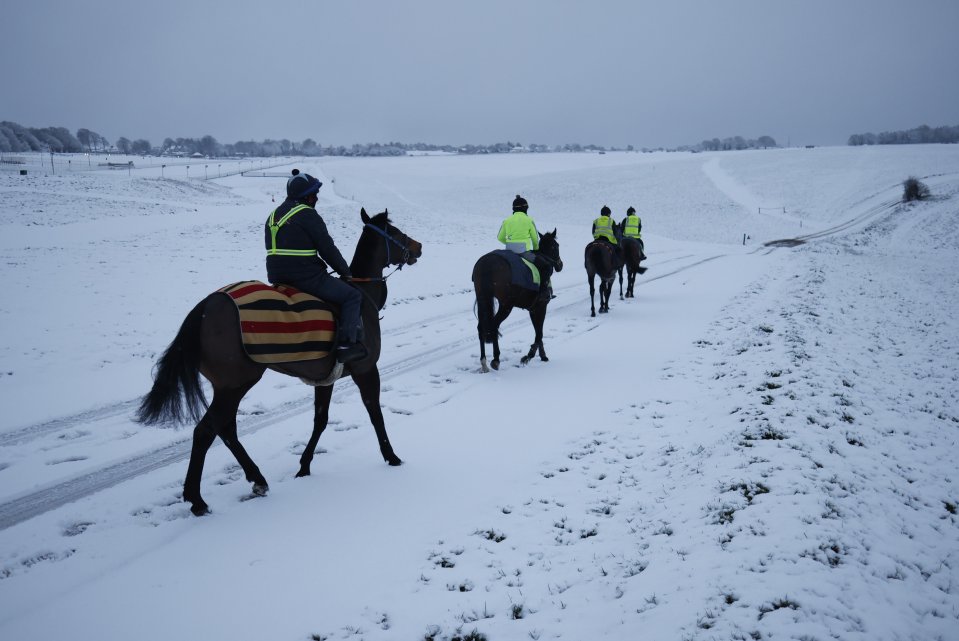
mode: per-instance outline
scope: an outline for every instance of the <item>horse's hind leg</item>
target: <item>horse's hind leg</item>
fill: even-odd
[[[487,361],[485,343],[484,337],[482,331],[478,331],[480,346],[480,356],[481,368],[482,372],[487,373],[489,370],[489,366]]]
[[[594,279],[593,275],[590,275],[588,280],[589,284],[590,297],[591,301],[591,317],[595,317],[596,313],[595,306],[595,298],[594,300],[595,292]]]
[[[311,475],[311,464],[319,440],[328,423],[330,402],[333,390],[333,385],[315,387],[314,412],[314,421],[312,434],[300,458],[300,468],[296,475],[297,478]]]
[[[219,436],[234,455],[244,471],[248,480],[254,483],[254,493],[264,494],[268,488],[267,482],[239,442],[237,436],[236,413],[240,400],[252,385],[243,388],[230,390],[214,390],[214,397],[207,411],[194,430],[193,444],[183,491],[183,499],[191,504],[191,510],[194,515],[201,516],[209,513],[209,506],[202,498],[200,489],[205,457],[216,436]]]
[[[216,433],[212,427],[208,411],[194,429],[192,450],[183,490],[183,500],[190,503],[192,513],[198,517],[209,513],[209,506],[202,498],[200,492],[200,482],[206,454],[216,437]]]
[[[386,431],[385,423],[380,404],[380,378],[378,370],[375,366],[368,371],[361,373],[352,373],[351,376],[360,391],[362,400],[367,410],[375,431],[381,453],[385,461],[392,466],[402,465],[402,461],[394,452]]]
[[[222,402],[218,407],[218,416],[221,420],[216,424],[216,430],[221,439],[234,456],[244,471],[246,480],[253,483],[253,494],[260,496],[265,495],[269,488],[266,480],[257,466],[253,461],[239,441],[237,431],[236,415],[240,401],[252,385],[241,388],[226,390],[215,390],[211,410],[217,405],[218,397]]]
[[[494,370],[498,370],[500,362],[500,349],[498,341],[499,335],[499,328],[502,323],[509,315],[512,309],[512,305],[505,305],[500,302],[500,306],[493,318],[492,325],[493,323],[493,359],[490,365]]]

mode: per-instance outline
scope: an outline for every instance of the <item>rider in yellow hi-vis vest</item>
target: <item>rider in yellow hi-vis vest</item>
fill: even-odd
[[[336,356],[340,362],[348,362],[364,358],[368,353],[362,342],[360,312],[362,297],[360,291],[346,282],[351,276],[350,268],[331,238],[323,220],[315,209],[321,182],[308,174],[302,174],[295,168],[286,188],[288,198],[270,214],[265,226],[266,261],[268,280],[274,284],[287,284],[326,301],[340,305],[338,324]],[[326,273],[329,265],[343,280],[335,278]]]
[[[611,211],[609,207],[604,205],[601,210],[600,215],[593,221],[592,228],[592,235],[595,240],[603,240],[609,243],[613,248],[618,262],[622,265],[622,251],[618,244],[615,232],[615,223],[611,216]]]
[[[513,213],[503,221],[496,238],[504,244],[506,249],[518,254],[535,265],[543,274],[544,265],[535,251],[539,249],[540,234],[537,230],[534,222],[528,214],[528,202],[521,196],[517,194],[512,205]],[[550,285],[547,278],[540,278],[540,287],[538,297],[543,300],[549,300],[551,296],[550,291]]]
[[[631,238],[635,239],[639,242],[640,250],[640,260],[644,260],[647,258],[644,252],[644,242],[641,235],[642,229],[642,222],[640,217],[635,212],[637,211],[631,205],[627,210],[627,215],[621,223],[622,234],[623,238]]]

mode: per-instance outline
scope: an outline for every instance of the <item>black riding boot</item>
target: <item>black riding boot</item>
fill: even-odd
[[[356,330],[356,335],[352,337],[348,336],[346,331],[342,330],[338,332],[336,354],[337,361],[341,363],[346,363],[362,359],[368,355],[368,351],[362,342],[363,335],[362,326]]]
[[[539,291],[537,297],[537,302],[548,302],[552,297],[552,289],[550,283],[551,276],[553,271],[550,266],[542,265],[538,263],[537,266],[540,271],[540,280]]]

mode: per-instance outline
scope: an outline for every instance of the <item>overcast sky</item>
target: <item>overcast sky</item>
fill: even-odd
[[[656,147],[696,143],[708,138],[773,136],[779,144],[845,144],[849,134],[959,124],[959,0],[426,0],[254,0],[25,0],[5,2],[2,10],[4,63],[0,91],[0,118],[33,127],[89,128],[114,141],[120,136],[160,143],[164,138],[214,136],[219,141],[312,138],[323,145],[389,141],[461,144],[507,141],[550,144],[574,142],[616,146]]]

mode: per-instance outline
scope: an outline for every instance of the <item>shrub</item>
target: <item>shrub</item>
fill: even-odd
[[[917,200],[926,200],[930,195],[930,191],[927,186],[915,177],[908,177],[903,184],[904,189],[903,198],[903,202],[909,202]]]

